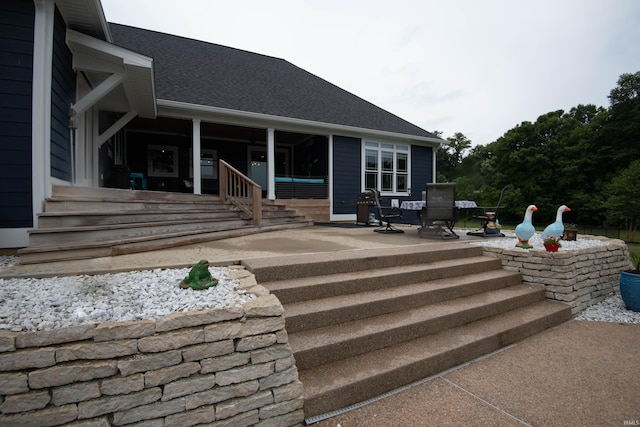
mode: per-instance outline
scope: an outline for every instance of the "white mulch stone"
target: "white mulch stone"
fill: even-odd
[[[0,330],[21,331],[39,331],[83,324],[94,324],[112,321],[152,320],[171,313],[214,308],[227,308],[241,305],[254,297],[237,289],[238,280],[227,280],[230,269],[210,266],[209,271],[220,282],[215,286],[204,290],[180,289],[179,284],[188,273],[190,269],[161,269],[90,276],[86,275],[48,278],[44,279],[25,278],[15,279],[0,279]],[[17,258],[2,256],[0,260],[0,269],[17,264]]]

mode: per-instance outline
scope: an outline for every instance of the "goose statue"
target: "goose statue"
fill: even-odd
[[[526,210],[524,217],[523,222],[517,225],[515,229],[515,232],[518,239],[516,246],[525,249],[530,249],[534,247],[528,243],[529,239],[534,235],[535,229],[532,223],[532,218],[533,212],[537,211],[537,207],[534,205],[529,205]]]
[[[561,205],[557,210],[556,219],[554,223],[548,225],[543,231],[541,235],[542,239],[545,239],[550,237],[561,238],[564,233],[564,228],[562,216],[565,211],[570,211],[571,209],[565,205]]]

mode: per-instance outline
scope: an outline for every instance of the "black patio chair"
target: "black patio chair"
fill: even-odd
[[[458,209],[455,205],[455,195],[456,183],[427,183],[426,188],[426,206],[422,209],[420,217],[421,227],[419,230],[419,236],[429,238],[452,239],[459,239],[453,228],[458,220]]]
[[[466,232],[469,235],[483,237],[503,237],[506,235],[501,232],[499,227],[498,212],[501,207],[503,196],[505,191],[511,187],[508,185],[503,187],[500,193],[497,205],[493,207],[484,207],[484,215],[472,215],[471,219],[477,220],[481,221],[482,225],[478,230]]]
[[[381,206],[379,194],[377,190],[373,189],[369,192],[372,192],[374,197],[376,206],[377,214],[379,220],[383,226],[374,230],[375,232],[384,233],[404,233],[404,231],[393,227],[392,225],[392,221],[397,221],[402,219],[402,210],[397,207],[385,207]],[[386,221],[386,227],[384,224]]]

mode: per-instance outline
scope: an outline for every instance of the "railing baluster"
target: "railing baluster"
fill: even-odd
[[[252,216],[254,225],[260,226],[262,217],[262,206],[261,199],[262,191],[261,186],[254,182],[223,160],[219,160],[219,166],[220,196],[223,202],[227,200],[239,209]]]

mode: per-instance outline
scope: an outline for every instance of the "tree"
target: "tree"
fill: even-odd
[[[616,88],[612,89],[609,96],[610,103],[609,116],[603,127],[600,137],[600,149],[597,154],[602,160],[601,166],[603,170],[610,171],[614,175],[616,171],[626,168],[634,160],[640,158],[640,71],[633,74],[623,74],[619,77]]]
[[[471,141],[463,134],[457,131],[454,136],[446,139],[448,143],[443,145],[437,152],[437,156],[439,181],[452,181],[456,178],[455,171],[461,163],[467,150],[471,147]]]
[[[612,180],[607,189],[609,196],[604,207],[606,209],[608,221],[614,225],[624,227],[626,231],[626,241],[632,241],[634,237],[640,222],[640,160],[636,160],[628,167]]]
[[[502,221],[520,220],[527,204],[535,203],[539,209],[536,215],[537,224],[553,221],[558,205],[567,204],[573,210],[564,216],[566,221],[592,225],[603,224],[607,217],[603,204],[610,197],[607,189],[612,180],[634,161],[640,159],[640,72],[621,75],[615,88],[609,93],[610,106],[606,108],[593,105],[578,105],[567,112],[559,110],[543,114],[534,122],[525,121],[504,133],[501,137],[485,146],[476,146],[469,150],[461,133],[447,139],[448,143],[438,154],[439,180],[457,181],[457,197],[475,200],[479,205],[488,206],[496,203],[500,190],[507,185],[512,186],[505,194],[501,216]]]

